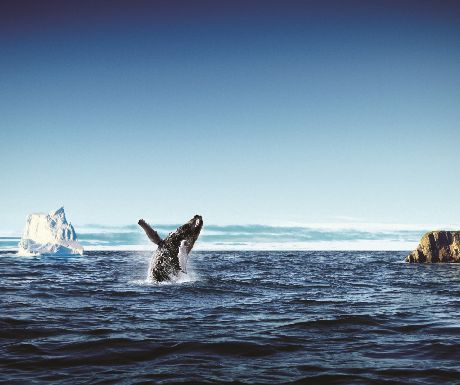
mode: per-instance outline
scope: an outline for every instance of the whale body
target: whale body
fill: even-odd
[[[181,271],[187,274],[186,265],[188,256],[198,238],[203,225],[203,221],[201,215],[195,215],[194,217],[171,233],[163,240],[154,229],[147,224],[142,218],[137,222],[144,230],[150,240],[158,246],[153,256],[149,267],[148,278],[155,281],[160,282],[174,279]]]

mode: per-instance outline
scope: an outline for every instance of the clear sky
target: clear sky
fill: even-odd
[[[453,1],[193,1],[2,1],[0,7],[0,230],[21,230],[27,213],[56,209],[63,204],[72,223],[130,224],[143,217],[155,223],[180,223],[199,212],[207,223],[295,223],[359,221],[399,223],[460,223],[460,205],[457,200],[460,188],[460,4]]]

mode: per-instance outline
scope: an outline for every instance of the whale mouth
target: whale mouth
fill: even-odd
[[[172,250],[177,250],[181,253],[189,254],[191,251],[200,234],[201,230],[203,226],[203,221],[202,216],[198,215],[194,215],[188,222],[181,226],[174,232],[169,235],[164,241],[166,245],[170,245]]]
[[[195,218],[195,222],[194,227],[201,227],[203,223],[202,218],[201,216],[197,215],[195,215],[194,220]]]

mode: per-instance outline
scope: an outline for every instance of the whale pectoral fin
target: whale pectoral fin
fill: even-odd
[[[158,245],[159,245],[164,242],[163,241],[156,231],[149,226],[143,219],[139,219],[138,223],[144,230],[149,239],[154,243]]]

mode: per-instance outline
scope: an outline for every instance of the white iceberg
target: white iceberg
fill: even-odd
[[[61,208],[48,214],[30,214],[27,218],[26,226],[22,237],[18,245],[19,246],[18,255],[24,256],[43,255],[60,255],[83,254],[83,248],[77,239],[77,236],[71,223],[68,223],[65,216],[64,207]]]

